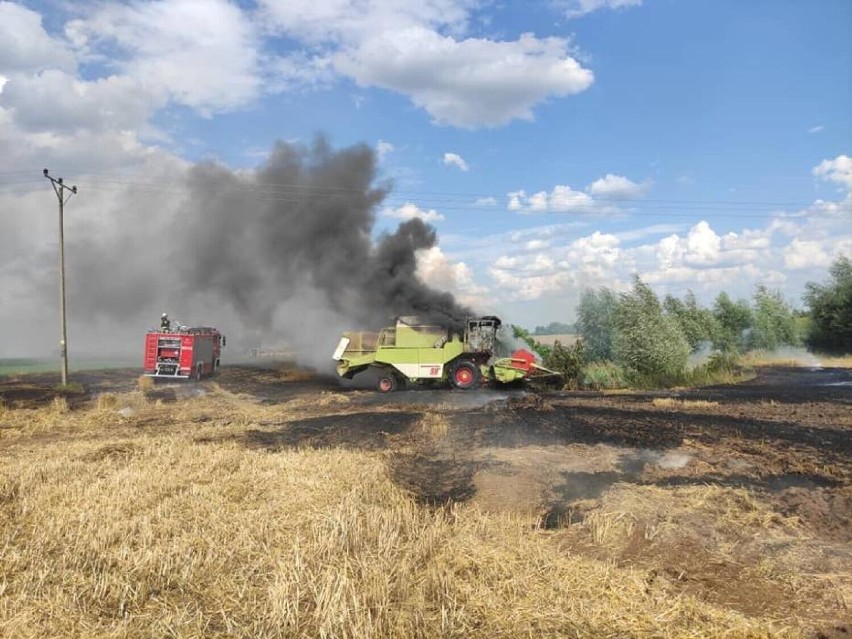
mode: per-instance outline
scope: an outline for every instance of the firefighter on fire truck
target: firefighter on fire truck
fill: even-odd
[[[163,312],[161,316],[160,329],[163,332],[169,332],[171,329],[171,322],[168,317],[167,313]]]

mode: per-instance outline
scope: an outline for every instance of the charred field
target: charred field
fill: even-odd
[[[385,395],[283,365],[223,367],[218,377],[195,384],[162,384],[140,391],[135,369],[75,373],[78,391],[57,396],[57,376],[45,374],[0,378],[0,624],[13,636],[528,636],[770,636],[847,637],[852,631],[852,370],[764,367],[752,381],[733,386],[622,394],[520,390],[414,390]]]

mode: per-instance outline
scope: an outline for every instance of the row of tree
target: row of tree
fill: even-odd
[[[742,352],[755,349],[774,350],[782,346],[799,346],[806,343],[813,350],[834,353],[852,353],[852,265],[847,257],[841,257],[830,267],[830,281],[822,284],[809,283],[804,298],[809,312],[795,311],[779,292],[758,285],[751,300],[732,300],[726,292],[719,293],[711,308],[703,307],[690,290],[683,299],[668,294],[660,300],[647,283],[637,275],[629,292],[619,294],[608,288],[586,289],[582,294],[578,308],[576,327],[581,342],[569,348],[558,344],[552,349],[541,349],[545,362],[569,375],[577,375],[584,365],[601,361],[616,366],[629,377],[662,383],[673,382],[684,376],[690,354],[703,350],[732,357]]]

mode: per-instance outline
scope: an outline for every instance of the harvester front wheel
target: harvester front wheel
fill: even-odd
[[[398,386],[398,381],[396,375],[390,372],[383,372],[378,373],[377,384],[377,388],[379,392],[386,393],[394,392]]]
[[[476,365],[472,362],[465,360],[459,362],[453,367],[450,378],[452,385],[456,388],[464,390],[470,389],[476,387],[480,380],[480,372]]]

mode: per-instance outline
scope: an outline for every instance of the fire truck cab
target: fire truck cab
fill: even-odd
[[[181,326],[173,330],[149,330],[145,337],[144,375],[157,378],[192,379],[199,380],[203,377],[211,375],[219,368],[221,348],[225,345],[226,339],[217,329],[210,327],[185,327]]]

